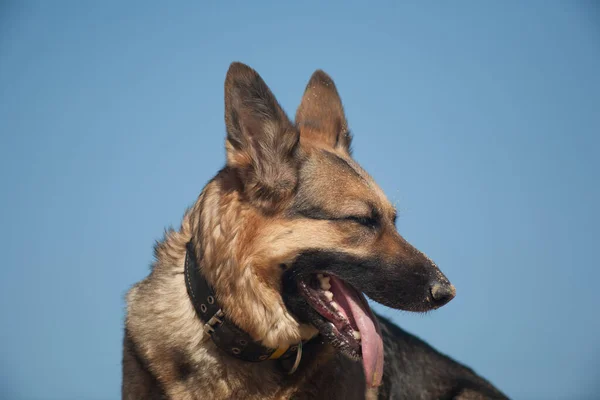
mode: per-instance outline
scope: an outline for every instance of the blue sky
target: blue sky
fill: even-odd
[[[310,74],[321,67],[336,80],[354,136],[355,157],[375,178],[399,208],[399,231],[434,260],[457,287],[457,298],[438,311],[423,316],[375,307],[405,328],[484,375],[512,397],[522,399],[586,399],[600,390],[600,334],[597,251],[600,226],[599,150],[600,111],[600,11],[592,2],[563,1],[493,2],[300,2],[210,2],[94,2],[10,2],[0,5],[0,244],[4,262],[0,272],[0,397],[8,399],[119,399],[124,292],[148,273],[153,243],[168,225],[176,226],[203,186],[224,163],[223,80],[230,61],[242,61],[257,69],[292,117]]]

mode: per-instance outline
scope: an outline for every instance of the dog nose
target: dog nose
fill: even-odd
[[[430,292],[436,307],[440,307],[446,304],[455,297],[456,291],[454,286],[448,282],[444,282],[434,281],[430,287]]]

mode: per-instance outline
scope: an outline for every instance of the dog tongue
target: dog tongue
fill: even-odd
[[[345,283],[341,280],[330,276],[331,291],[334,295],[334,299],[340,307],[340,311],[347,317],[353,326],[359,330],[361,337],[362,358],[366,382],[369,387],[378,387],[381,383],[383,372],[383,344],[378,323],[369,306],[364,296],[359,292]]]

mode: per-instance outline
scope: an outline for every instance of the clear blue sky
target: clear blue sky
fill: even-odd
[[[172,2],[138,2],[17,1],[0,3],[0,248],[3,259],[0,274],[0,395],[1,399],[119,399],[122,326],[125,290],[148,273],[153,244],[167,225],[177,226],[184,211],[224,161],[223,80],[230,61],[243,61],[259,71],[289,114],[293,115],[310,74],[319,67],[333,76],[342,95],[353,133],[356,159],[373,175],[400,210],[399,229],[405,237],[430,255],[457,287],[457,298],[437,312],[418,315],[375,307],[405,328],[481,373],[515,399],[585,399],[600,390],[600,271],[597,254],[600,236],[599,140],[600,130],[600,9],[590,1],[464,2],[418,2],[344,3]]]

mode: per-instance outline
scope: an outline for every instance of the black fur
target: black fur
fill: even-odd
[[[188,356],[183,352],[179,350],[175,350],[173,353],[172,358],[174,361],[179,380],[185,381],[194,371],[193,367],[189,360]]]
[[[425,342],[403,330],[383,317],[378,316],[380,323],[384,344],[385,358],[383,382],[379,394],[379,399],[444,399],[477,398],[476,394],[485,399],[507,399],[507,397],[486,380],[478,375],[474,371],[439,352]]]
[[[358,258],[345,253],[317,250],[304,252],[298,256],[284,276],[284,281],[307,277],[319,271],[340,277],[345,281],[374,300],[389,307],[411,311],[426,311],[446,304],[437,302],[430,294],[430,282],[446,278],[433,275],[437,270],[432,262],[415,249],[414,257],[400,257],[391,260],[378,256]],[[286,283],[287,290],[293,290],[293,284]],[[421,265],[431,264],[431,268],[422,268]],[[407,242],[406,246],[412,248]]]
[[[384,344],[385,360],[383,382],[379,392],[379,399],[505,399],[508,398],[484,379],[465,366],[440,353],[423,341],[408,333],[381,316],[377,316],[379,320]],[[286,306],[300,321],[313,324],[328,341],[334,339],[330,324],[316,311],[312,308],[298,291],[297,280],[305,278],[317,272],[325,272],[338,276],[375,300],[387,305],[392,304],[396,306],[412,298],[419,297],[410,292],[416,285],[393,283],[403,277],[396,277],[394,269],[383,266],[378,259],[364,260],[333,252],[312,251],[301,254],[285,273],[283,280],[283,296]],[[347,358],[341,357],[335,360],[342,369],[344,365],[361,364]]]

